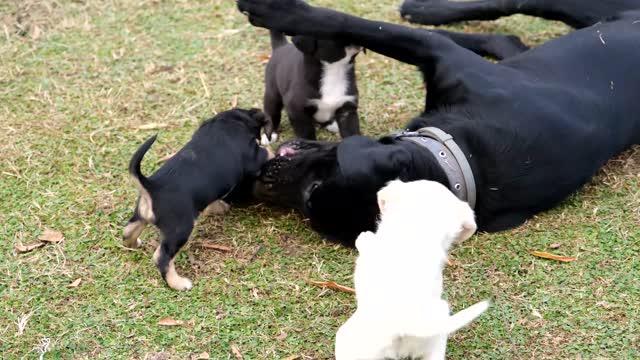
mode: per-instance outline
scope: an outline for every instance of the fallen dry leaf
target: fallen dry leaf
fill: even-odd
[[[276,338],[276,340],[281,341],[283,341],[288,335],[285,331],[281,330],[279,335]]]
[[[260,299],[259,290],[257,288],[253,288],[252,290],[251,288],[251,293],[254,298],[256,299]]]
[[[77,279],[71,283],[67,285],[67,287],[71,287],[73,288],[78,287],[82,280],[82,278],[79,278]]]
[[[238,347],[234,344],[232,344],[231,347],[232,352],[236,358],[236,359],[241,360],[243,359],[243,357]]]
[[[64,238],[63,234],[60,232],[53,230],[49,229],[45,229],[45,231],[40,235],[38,239],[45,242],[56,243],[57,243],[61,242]]]
[[[267,64],[272,55],[268,54],[260,54],[256,57],[260,60],[260,64],[262,65]]]
[[[203,352],[199,354],[195,354],[191,356],[191,360],[203,360],[210,359],[210,357],[208,353],[207,352]]]
[[[300,358],[300,355],[292,355],[287,357],[283,360],[295,360]]]
[[[552,249],[557,249],[561,247],[561,244],[557,243],[553,243],[555,244],[552,244],[548,247]]]
[[[322,287],[344,292],[352,294],[355,294],[355,290],[352,288],[337,284],[337,283],[331,281],[327,282],[313,281],[309,281],[310,284],[316,286]]]
[[[175,69],[173,65],[161,65],[149,64],[145,66],[145,74],[149,75],[153,75],[162,72],[171,72]]]
[[[542,319],[544,317],[535,309],[532,310],[532,315],[538,318]]]
[[[555,255],[550,253],[538,251],[530,251],[530,254],[537,257],[554,260],[564,262],[570,262],[576,260],[576,258],[567,256]]]
[[[165,123],[149,123],[147,124],[140,125],[134,128],[142,130],[148,130],[165,128],[169,127],[169,125]]]
[[[160,163],[164,162],[168,160],[173,157],[176,153],[175,152],[170,154],[169,154],[161,158],[156,161],[157,164]]]
[[[233,95],[231,101],[231,107],[233,108],[237,107],[238,103],[238,95],[236,94],[237,95]]]
[[[159,326],[160,325],[167,326],[182,326],[186,324],[186,322],[182,320],[175,320],[171,318],[167,317],[168,318],[163,318],[158,321]]]
[[[146,360],[170,360],[171,358],[171,354],[167,352],[159,352],[155,353],[146,353],[143,359]]]
[[[35,249],[45,246],[45,243],[39,242],[41,243],[37,243],[28,245],[16,244],[15,249],[18,254],[23,253],[29,252]]]
[[[232,251],[232,248],[228,246],[215,244],[207,243],[202,243],[201,247],[202,246],[204,248],[211,249],[224,252],[228,252]]]

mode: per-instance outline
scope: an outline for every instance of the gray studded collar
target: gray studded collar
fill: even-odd
[[[412,132],[402,132],[392,135],[393,138],[411,141],[430,151],[434,156],[445,173],[449,182],[451,191],[460,199],[467,202],[472,209],[475,207],[476,199],[476,188],[473,173],[465,155],[456,143],[451,135],[435,127],[425,127]]]

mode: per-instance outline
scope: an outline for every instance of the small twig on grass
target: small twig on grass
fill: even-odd
[[[263,244],[260,244],[257,249],[256,249],[248,260],[239,267],[240,270],[244,269],[247,265],[251,264],[257,257],[259,253],[260,253],[264,246]]]
[[[312,285],[321,287],[327,289],[331,289],[335,290],[352,294],[355,294],[355,289],[341,285],[338,284],[332,281],[326,282],[324,282],[308,280],[308,282]]]

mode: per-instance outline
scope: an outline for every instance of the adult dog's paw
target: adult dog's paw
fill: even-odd
[[[237,8],[244,14],[248,16],[250,23],[255,26],[267,28],[287,33],[296,33],[296,24],[302,22],[300,17],[312,7],[301,0],[237,0]]]

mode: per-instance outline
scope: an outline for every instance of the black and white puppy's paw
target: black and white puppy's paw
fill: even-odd
[[[266,146],[276,142],[278,139],[278,133],[274,131],[275,132],[272,132],[270,137],[263,133],[261,136],[260,144],[264,146]]]

